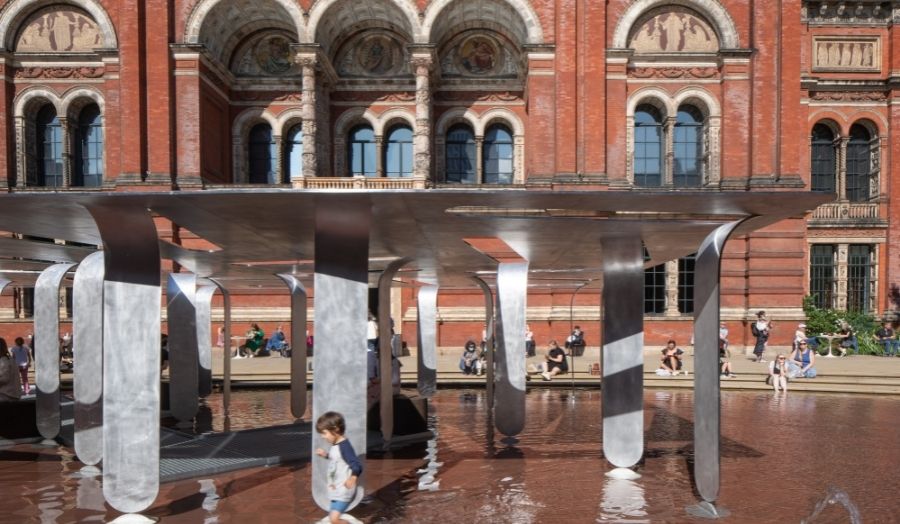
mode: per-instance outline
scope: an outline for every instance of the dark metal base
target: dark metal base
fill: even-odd
[[[711,503],[706,501],[702,501],[695,505],[686,507],[686,512],[690,515],[695,517],[711,519],[717,519],[726,517],[730,515],[730,512],[724,508],[718,507]]]

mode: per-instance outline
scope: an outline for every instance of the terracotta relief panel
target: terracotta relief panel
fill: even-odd
[[[519,77],[518,53],[506,42],[487,33],[469,33],[460,36],[451,41],[441,56],[441,66],[442,76],[447,77],[515,78]]]
[[[879,37],[813,36],[813,71],[869,72],[878,72],[881,68],[881,42]]]
[[[663,10],[653,10],[635,24],[628,48],[634,49],[636,53],[641,54],[688,52],[716,52],[719,48],[719,42],[716,33],[706,21],[692,11],[684,8],[676,7],[668,7]]]
[[[15,52],[89,52],[98,47],[102,47],[102,37],[98,25],[88,14],[80,10],[67,6],[52,6],[40,10],[29,17],[17,38],[15,48]]]
[[[231,69],[236,75],[250,77],[287,76],[300,74],[300,66],[294,63],[290,48],[291,40],[289,34],[278,32],[268,32],[251,39],[241,45],[235,54],[235,58]]]
[[[411,75],[404,43],[391,33],[369,31],[347,42],[339,51],[336,66],[337,73],[342,77],[355,78],[395,77]]]

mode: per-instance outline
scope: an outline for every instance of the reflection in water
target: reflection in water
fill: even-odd
[[[507,477],[502,478],[496,489],[501,490],[492,498],[487,500],[479,509],[479,519],[485,522],[531,523],[538,522],[537,515],[540,509],[544,508],[544,504],[534,501],[526,489],[522,476],[518,474],[517,478]]]
[[[807,524],[812,522],[829,506],[838,504],[842,505],[848,514],[851,524],[861,524],[861,517],[859,511],[855,504],[851,501],[849,495],[844,491],[830,486],[826,493],[826,497],[817,503],[812,513],[808,518],[801,521],[801,524]]]
[[[439,438],[438,426],[436,417],[429,417],[428,422],[428,428],[433,432],[434,437],[427,442],[425,459],[428,461],[424,468],[420,469],[415,472],[419,475],[418,490],[423,491],[435,491],[439,489],[440,485],[440,480],[436,480],[436,476],[443,463],[437,461],[438,440]]]
[[[218,494],[215,482],[210,479],[203,479],[198,481],[200,486],[199,492],[205,495],[201,506],[208,514],[204,520],[204,524],[218,524],[218,517],[215,513],[220,498]]]
[[[63,515],[61,498],[64,494],[58,485],[50,485],[37,489],[40,497],[38,503],[39,516],[41,524],[55,524],[58,518]]]
[[[599,521],[626,522],[650,522],[646,509],[646,502],[644,494],[644,490],[637,481],[625,479],[607,478],[604,484],[603,495],[601,502]]]
[[[104,501],[100,477],[83,477],[78,480],[78,484],[76,494],[76,507],[101,512],[105,512]],[[96,521],[103,521],[98,515]]]

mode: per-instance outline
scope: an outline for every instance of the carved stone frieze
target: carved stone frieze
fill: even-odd
[[[102,36],[98,25],[86,12],[73,6],[63,5],[51,5],[32,14],[25,23],[15,43],[15,52],[89,52],[94,49],[102,46]]]
[[[99,78],[104,75],[104,67],[37,67],[23,67],[16,70],[15,75],[16,78],[32,79],[44,79],[48,78],[53,79],[80,79]]]
[[[885,25],[892,22],[892,2],[885,1],[881,2],[863,1],[835,1],[804,1],[801,10],[801,21],[815,25]]]
[[[644,79],[651,78],[677,79],[681,78],[690,79],[704,79],[717,77],[719,74],[718,68],[714,67],[635,67],[628,70],[629,77]]]
[[[877,36],[870,37],[856,36],[826,36],[813,36],[813,71],[868,72],[876,72],[881,70],[881,39]]]
[[[332,100],[337,101],[362,102],[414,102],[417,96],[412,92],[407,91],[389,92],[355,91],[339,91],[332,94]]]
[[[666,6],[661,8],[652,10],[640,18],[635,24],[630,37],[628,47],[635,50],[637,54],[648,53],[705,52],[709,53],[719,51],[719,42],[716,33],[706,20],[690,9],[679,6]]]
[[[440,91],[434,94],[435,99],[441,101],[449,101],[458,102],[467,101],[490,102],[516,102],[522,100],[522,93],[517,91],[488,92],[488,93],[481,92],[461,91]]]
[[[814,101],[839,102],[883,102],[887,100],[888,96],[886,92],[872,91],[865,92],[859,91],[817,91],[810,93],[810,99]]]

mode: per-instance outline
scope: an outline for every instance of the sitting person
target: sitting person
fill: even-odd
[[[262,347],[263,337],[264,339],[264,333],[257,323],[253,323],[250,330],[246,334],[247,338],[245,342],[239,349],[242,356],[250,358],[255,357]]]
[[[662,350],[662,354],[660,371],[667,372],[672,375],[677,375],[683,366],[682,357],[684,351],[676,347],[676,343],[674,339],[670,339],[667,343],[667,347]]]
[[[854,354],[859,354],[859,348],[856,334],[852,326],[845,321],[841,321],[841,330],[836,338],[842,339],[840,345],[842,356],[845,356],[848,348],[852,348]]]
[[[461,371],[466,375],[477,375],[479,368],[478,363],[480,359],[478,354],[477,347],[474,341],[470,340],[465,343],[464,351],[460,359],[459,366]]]
[[[277,352],[280,356],[285,356],[284,352],[288,347],[282,325],[279,325],[273,332],[266,345],[266,349],[271,353]]]
[[[545,361],[541,363],[542,377],[543,381],[550,381],[554,375],[568,373],[568,365],[565,352],[558,344],[556,340],[550,340],[548,350]]]
[[[732,370],[732,365],[728,359],[730,358],[730,352],[727,348],[727,343],[724,339],[720,339],[719,348],[720,375],[730,378],[734,378],[736,376]]]
[[[22,388],[18,366],[10,353],[5,339],[0,338],[0,401],[12,401],[20,399],[22,392]]]
[[[800,341],[797,347],[792,353],[790,359],[787,364],[788,366],[788,376],[791,378],[814,378],[817,374],[814,367],[815,363],[815,351],[808,347],[807,341]]]
[[[893,356],[897,351],[900,346],[900,340],[895,339],[895,333],[889,321],[886,320],[882,322],[882,327],[875,332],[873,336],[883,348],[883,356],[888,357]]]
[[[795,350],[801,341],[804,341],[813,351],[817,350],[819,341],[817,337],[808,335],[807,331],[807,327],[805,323],[799,323],[795,332],[792,346]]]
[[[787,391],[787,372],[786,357],[782,354],[778,354],[775,360],[769,363],[769,375],[767,380],[773,387],[775,392],[777,393],[781,390],[786,393]]]

